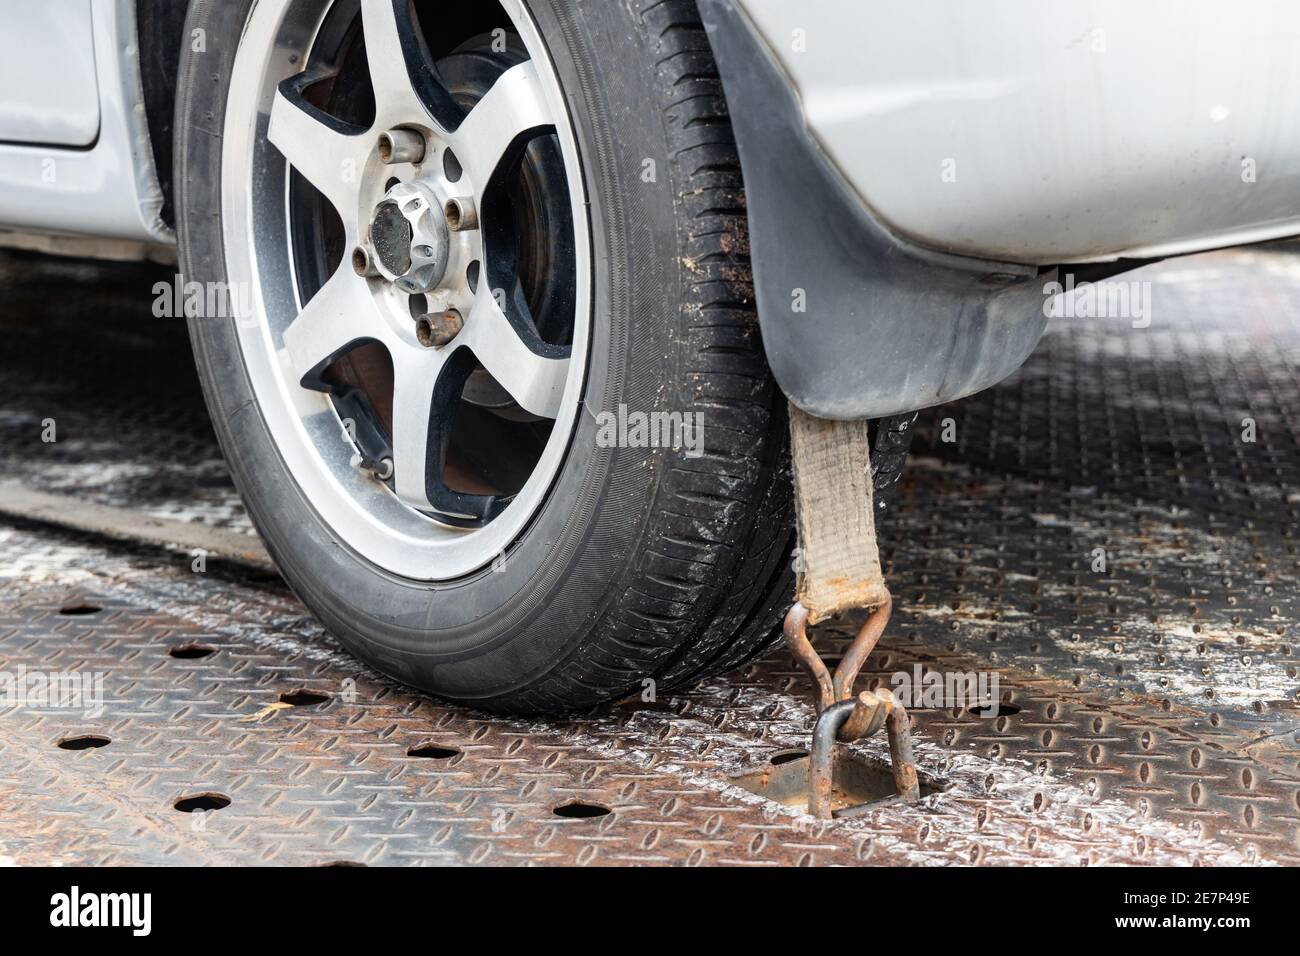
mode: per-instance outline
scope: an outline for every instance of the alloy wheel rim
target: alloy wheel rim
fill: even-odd
[[[514,60],[468,110],[436,79],[406,0],[264,0],[252,9],[231,81],[223,150],[223,222],[228,278],[248,285],[249,314],[237,316],[240,343],[251,384],[284,462],[323,519],[354,550],[386,571],[423,580],[449,580],[498,562],[542,505],[559,471],[577,421],[590,335],[590,245],[577,147],[560,85],[537,30],[520,0],[500,3],[513,29]],[[530,314],[517,261],[502,237],[509,206],[500,199],[504,184],[544,136],[558,144],[573,235],[573,321],[566,342],[547,341]],[[455,429],[449,408],[486,389],[504,419],[550,429],[534,465],[517,487],[454,487],[446,454]],[[311,56],[332,23],[345,21],[354,8],[359,15],[374,104],[374,119],[367,129],[347,124],[319,107],[312,87],[330,79]],[[295,252],[293,186],[300,176],[337,213],[347,253],[309,297],[302,292],[303,262]],[[379,345],[392,363],[390,430],[348,416],[351,406],[327,372],[351,350]]]

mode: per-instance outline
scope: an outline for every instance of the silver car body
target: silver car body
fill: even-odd
[[[914,0],[906,4],[869,0],[738,0],[801,96],[809,129],[863,202],[901,235],[925,246],[985,258],[1041,263],[1168,255],[1300,234],[1300,58],[1300,5],[1284,0],[1095,0],[1084,2]],[[166,243],[173,237],[158,215],[162,204],[142,111],[134,0],[0,0],[0,89],[0,228]]]
[[[1288,0],[979,0],[913,0],[897,4],[881,0],[739,0],[800,94],[809,129],[857,194],[892,229],[915,242],[953,253],[1038,264],[1166,256],[1300,234],[1300,58],[1300,5]]]
[[[35,3],[30,0],[0,0],[0,86],[5,100],[0,107],[0,230],[120,240],[142,245],[174,243],[174,234],[161,217],[163,202],[143,105],[135,0],[57,0]]]

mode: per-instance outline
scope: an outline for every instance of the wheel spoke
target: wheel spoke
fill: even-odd
[[[321,389],[320,376],[324,369],[340,356],[359,343],[370,340],[385,341],[387,326],[376,313],[374,302],[361,279],[349,273],[345,267],[338,270],[312,298],[284,332],[283,341],[292,368],[297,372],[304,387]]]
[[[445,129],[454,125],[464,112],[437,80],[430,64],[426,62],[416,28],[411,16],[408,0],[362,0],[363,34],[377,107],[381,115],[402,116],[412,105],[422,107],[438,125]]]
[[[491,517],[506,503],[494,496],[459,493],[448,488],[443,477],[446,453],[456,408],[466,380],[475,367],[472,354],[466,349],[455,349],[450,353],[430,351],[413,358],[407,352],[404,361],[395,365],[392,438],[395,492],[404,502],[420,510],[434,512],[453,520],[480,521]]]
[[[303,99],[300,91],[306,80],[300,76],[285,81],[276,92],[271,111],[268,138],[295,169],[333,204],[345,222],[354,219],[358,186],[369,145],[364,135],[316,108]]]
[[[530,60],[508,70],[498,78],[486,95],[474,106],[452,137],[455,153],[469,173],[475,189],[482,193],[486,190],[492,175],[514,146],[528,134],[555,124],[535,67]]]
[[[570,350],[541,342],[533,331],[515,323],[504,313],[484,282],[481,287],[466,327],[466,343],[483,366],[520,406],[530,413],[548,419],[559,419],[570,363]]]
[[[404,502],[422,510],[432,510],[428,492],[430,466],[438,454],[430,455],[432,432],[437,432],[439,423],[433,412],[434,397],[441,369],[432,363],[406,361],[395,365],[392,436],[394,467],[394,490]]]

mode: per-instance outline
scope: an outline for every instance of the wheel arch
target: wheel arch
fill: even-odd
[[[175,229],[173,134],[180,52],[185,41],[184,29],[189,6],[188,0],[136,0],[136,25],[140,54],[140,76],[144,107],[154,167],[164,199],[161,216],[168,227]]]

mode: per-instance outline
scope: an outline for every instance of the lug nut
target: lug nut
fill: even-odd
[[[478,228],[478,220],[476,208],[472,198],[464,197],[458,197],[447,201],[444,211],[444,215],[447,227],[450,231],[457,232],[474,230]]]
[[[426,149],[424,137],[417,132],[407,129],[394,129],[382,133],[379,138],[378,150],[381,161],[389,165],[405,163],[417,164],[423,161]]]
[[[353,268],[357,275],[365,278],[379,275],[379,272],[368,249],[363,246],[356,246],[353,251],[351,258]]]
[[[421,316],[417,321],[417,337],[421,344],[430,348],[443,348],[455,339],[464,327],[463,318],[457,310],[452,309],[445,312]]]

